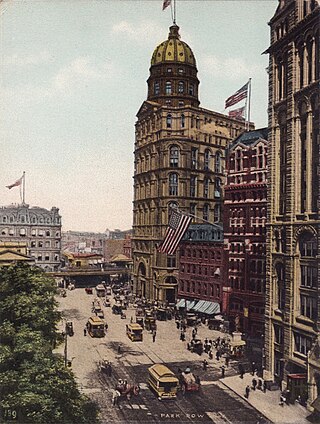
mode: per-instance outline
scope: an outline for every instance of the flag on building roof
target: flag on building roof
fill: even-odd
[[[12,184],[5,186],[9,189],[14,188],[12,187],[20,186],[22,183],[24,175],[22,175],[22,177],[17,180]]]
[[[240,119],[244,120],[244,118],[245,106],[232,110],[230,110],[228,114],[229,116],[230,117],[236,119]]]
[[[225,104],[225,108],[227,108],[239,102],[243,99],[247,98],[248,93],[249,81],[235,93],[227,99],[226,98]]]
[[[165,10],[169,5],[170,7],[171,1],[171,0],[163,0],[163,10]]]
[[[181,240],[191,221],[192,217],[181,213],[180,211],[173,209],[170,217],[168,227],[166,231],[164,239],[158,247],[158,251],[170,255],[174,254]]]

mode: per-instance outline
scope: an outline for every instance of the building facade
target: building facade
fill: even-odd
[[[170,27],[169,37],[155,49],[151,60],[150,75],[148,79],[148,96],[138,112],[136,126],[133,217],[132,253],[133,257],[133,282],[135,294],[162,301],[175,302],[178,285],[178,254],[171,256],[157,252],[157,246],[163,239],[167,225],[171,208],[178,207],[181,211],[218,224],[221,222],[222,188],[224,183],[225,149],[229,142],[244,130],[244,123],[215,112],[201,108],[198,93],[199,83],[195,58],[189,46],[180,39],[179,28],[176,24]]]
[[[34,258],[36,265],[49,272],[56,271],[60,268],[61,260],[61,218],[58,208],[54,207],[49,210],[38,207],[30,207],[26,204],[18,205],[4,206],[0,208],[0,242],[23,242],[27,244],[28,251],[28,255]]]
[[[222,227],[218,225],[202,224],[191,224],[181,242],[179,255],[179,276],[178,297],[190,300],[202,300],[217,303],[220,307],[218,313],[221,309],[222,297],[222,269],[223,247],[223,231]]]
[[[225,248],[224,260],[225,284],[224,291],[225,301],[224,310],[229,318],[231,331],[235,328],[234,323],[237,315],[239,319],[240,329],[249,336],[261,339],[264,334],[264,330],[266,262],[266,227],[267,205],[267,128],[243,133],[233,142],[228,151],[226,172],[227,178],[224,193],[224,206],[223,213]]]
[[[283,388],[287,387],[292,393],[306,397],[311,401],[320,394],[319,356],[316,367],[313,357],[313,364],[309,372],[311,380],[307,383],[307,363],[310,350],[317,351],[320,323],[320,288],[319,179],[319,20],[320,9],[318,1],[288,0],[281,0],[275,13],[269,24],[271,28],[271,44],[267,52],[270,56],[269,65],[269,174],[267,250],[266,325],[265,337],[266,377],[277,380]],[[294,380],[298,374],[299,382]]]

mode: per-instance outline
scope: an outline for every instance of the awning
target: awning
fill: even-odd
[[[203,307],[207,302],[203,300],[200,300],[193,308],[194,312],[195,311],[201,312],[201,310]]]
[[[204,313],[209,315],[218,314],[220,313],[220,307],[219,303],[213,302],[207,302],[209,303],[209,307],[204,311]]]
[[[195,304],[195,301],[192,301],[184,299],[181,299],[177,302],[176,307],[179,308],[185,308],[186,306],[187,310],[188,310],[192,309]]]

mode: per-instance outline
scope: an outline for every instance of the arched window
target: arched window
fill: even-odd
[[[210,182],[209,178],[205,178],[204,180],[203,191],[203,197],[205,198],[209,198],[209,182]]]
[[[300,196],[300,200],[301,212],[305,212],[307,207],[307,171],[308,173],[307,164],[307,108],[305,103],[302,104],[299,109],[301,129],[300,134],[300,155],[301,159],[300,166],[300,185],[301,189]]]
[[[319,96],[315,96],[311,98],[312,112],[312,129],[311,133],[312,141],[312,181],[311,188],[312,192],[311,199],[312,204],[311,207],[313,212],[317,212],[318,208],[319,188],[318,163],[319,162],[314,159],[318,157],[318,151],[319,147],[318,143],[319,137],[320,118],[319,103]]]
[[[204,170],[209,170],[210,166],[210,150],[208,149],[206,149],[204,153]]]
[[[170,149],[170,167],[171,167],[175,168],[179,166],[179,148],[176,146],[171,146]]]
[[[191,82],[189,85],[189,95],[192,95],[193,97],[194,93],[194,86]]]
[[[196,128],[199,129],[200,129],[200,119],[198,115],[196,118]]]
[[[280,128],[280,144],[279,148],[280,152],[280,166],[279,189],[279,212],[282,216],[286,211],[286,195],[287,177],[286,179],[287,171],[287,134],[286,117],[283,113],[279,115],[278,121]]]
[[[180,123],[181,121],[181,128],[185,128],[185,115],[183,114],[181,114]]]
[[[203,209],[203,219],[207,221],[209,220],[209,204],[205,203],[207,204],[204,204]]]
[[[166,91],[165,89],[166,93],[167,94],[172,94],[172,85],[171,81],[167,81],[166,84]]]
[[[218,204],[216,204],[214,208],[214,222],[220,222],[220,205]]]
[[[307,73],[307,81],[309,85],[312,82],[313,78],[313,68],[314,64],[313,51],[313,42],[311,38],[309,38],[306,43],[307,57],[307,64],[308,68]]]
[[[177,196],[178,194],[178,174],[174,173],[171,173],[169,176],[169,195],[172,196]]]
[[[154,95],[159,95],[160,91],[160,83],[157,81],[155,81],[154,84]]]
[[[219,152],[217,152],[215,156],[215,172],[217,173],[221,173],[221,153]]]
[[[221,180],[220,178],[216,178],[215,181],[215,190],[214,194],[215,198],[221,198]]]
[[[182,94],[183,92],[184,94],[184,83],[183,81],[179,81],[178,86],[178,93]]]
[[[170,114],[168,114],[166,118],[166,124],[167,128],[172,128],[172,115]]]

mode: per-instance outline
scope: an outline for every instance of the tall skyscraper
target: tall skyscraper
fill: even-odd
[[[320,368],[319,355],[310,368],[310,355],[319,350],[320,308],[320,262],[319,175],[319,18],[320,9],[317,0],[280,0],[275,14],[269,23],[271,28],[271,45],[267,51],[270,55],[269,68],[269,174],[267,251],[266,324],[265,336],[266,376],[279,382],[282,387],[290,389],[290,399],[294,400],[299,395],[304,398],[315,399],[320,393]],[[307,385],[307,365],[309,361],[309,384]]]
[[[182,211],[210,222],[221,223],[222,187],[224,183],[225,149],[229,142],[244,130],[245,123],[216,112],[201,108],[198,93],[199,83],[195,57],[190,47],[180,39],[179,27],[175,24],[170,27],[168,39],[156,47],[151,60],[150,75],[148,79],[148,95],[138,112],[136,126],[133,217],[133,234],[132,243],[134,292],[147,298],[171,302],[175,301],[178,282],[178,255],[168,256],[157,251],[157,246],[164,237],[171,209],[177,207]]]

